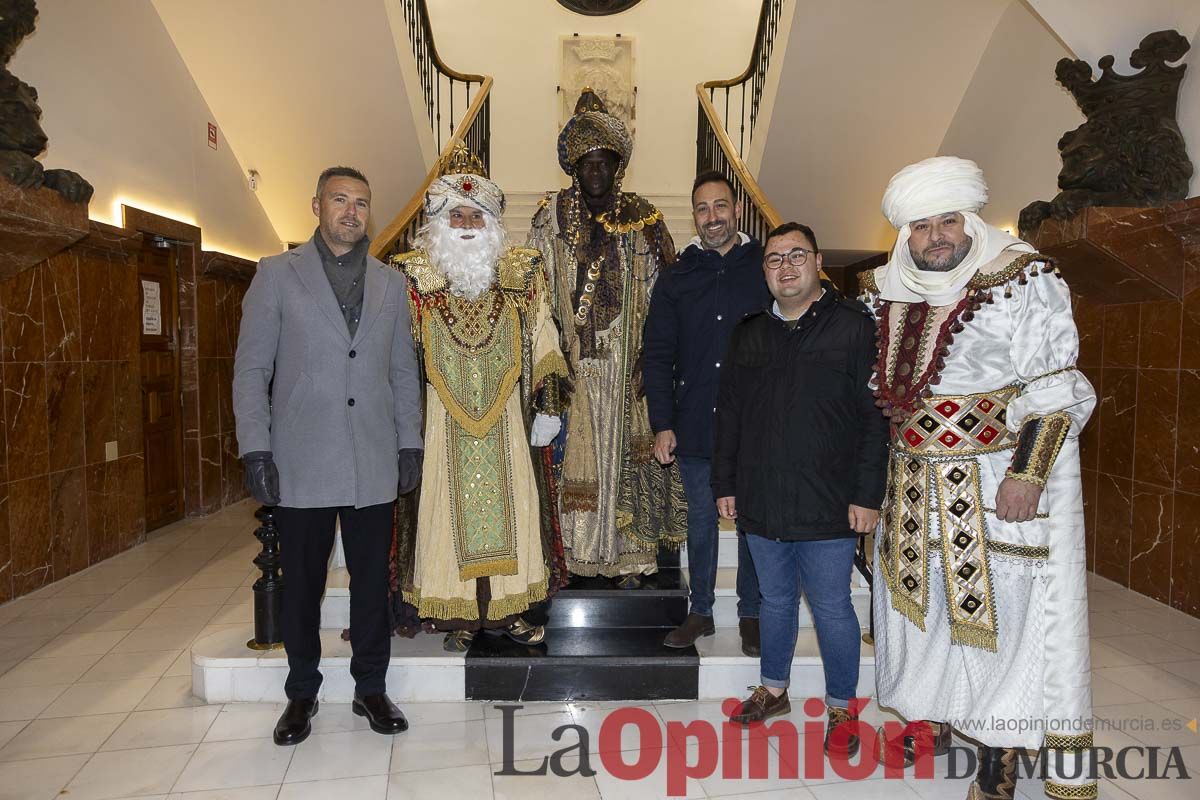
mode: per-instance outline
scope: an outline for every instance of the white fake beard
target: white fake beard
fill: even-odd
[[[495,282],[497,262],[503,251],[506,235],[502,222],[487,217],[485,227],[481,229],[452,228],[446,216],[439,216],[421,227],[415,242],[428,252],[432,263],[447,279],[452,293],[473,301],[483,295]]]

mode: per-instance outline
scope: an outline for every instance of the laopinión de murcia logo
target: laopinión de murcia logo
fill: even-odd
[[[726,779],[824,779],[828,770],[844,780],[866,780],[882,769],[884,779],[904,779],[908,775],[917,779],[963,779],[976,774],[976,748],[953,744],[941,765],[933,757],[933,733],[928,723],[887,721],[879,730],[859,719],[839,724],[831,734],[831,755],[823,752],[826,729],[825,704],[818,698],[809,698],[802,706],[807,719],[798,724],[786,718],[745,726],[727,721],[717,724],[705,720],[664,722],[643,708],[627,707],[609,711],[599,729],[598,755],[593,753],[588,728],[570,723],[554,729],[542,760],[531,769],[517,769],[514,756],[519,704],[496,705],[502,716],[503,764],[496,776],[595,776],[594,759],[605,772],[620,780],[637,781],[651,776],[665,760],[667,796],[684,796],[688,779],[701,780],[717,775]],[[1191,776],[1181,750],[1197,732],[1197,721],[1145,719],[1133,720],[1097,720],[1099,729],[1179,731],[1180,743],[1173,746],[1091,747],[1081,756],[1060,750],[1018,751],[1018,776],[1043,781],[1049,775],[1068,780],[1189,780]],[[908,773],[902,763],[902,748],[886,746],[912,736],[916,758]],[[628,728],[636,729],[640,742],[636,749],[622,751],[622,737]],[[860,743],[856,756],[843,755],[850,736],[858,736]],[[722,703],[722,712],[727,718],[741,703],[732,697]],[[860,714],[871,701],[861,697],[852,701],[851,710]],[[1010,730],[1028,730],[1028,721],[1013,721]],[[1004,721],[995,720],[992,729],[1004,730]]]

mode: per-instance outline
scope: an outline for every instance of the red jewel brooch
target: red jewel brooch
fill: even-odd
[[[464,181],[462,185],[462,190],[469,193],[469,192],[473,191],[473,183],[470,181]]]

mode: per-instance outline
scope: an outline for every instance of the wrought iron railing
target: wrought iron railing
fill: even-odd
[[[439,56],[431,28],[426,0],[402,0],[408,36],[416,62],[416,66],[428,119],[438,152],[442,152],[446,144],[456,131],[458,125],[472,105],[472,86],[478,94],[487,76],[459,72],[448,67]]]
[[[754,134],[776,37],[779,31],[783,9],[783,0],[763,0],[751,57],[746,69],[739,75],[731,79],[707,82],[703,85],[723,128],[729,135],[731,144],[735,144],[737,155],[745,161]]]
[[[423,201],[425,193],[434,180],[441,175],[456,149],[464,147],[483,164],[485,171],[490,170],[490,93],[493,83],[492,76],[463,74],[447,67],[438,55],[430,26],[426,0],[403,0],[403,8],[428,116],[439,154],[424,180],[404,208],[374,239],[371,246],[371,255],[382,258],[410,249],[417,231],[424,224]]]

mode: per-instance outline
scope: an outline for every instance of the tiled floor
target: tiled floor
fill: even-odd
[[[190,695],[189,645],[196,637],[227,626],[248,628],[254,552],[252,507],[244,503],[206,520],[178,523],[131,552],[0,608],[0,800],[191,798],[198,800],[396,800],[400,798],[650,798],[667,796],[668,772],[697,758],[697,747],[665,734],[667,722],[722,721],[719,702],[683,702],[642,705],[642,715],[660,734],[655,749],[638,755],[639,738],[630,731],[615,743],[598,734],[606,714],[621,704],[536,704],[518,713],[511,756],[516,770],[530,771],[555,750],[573,748],[557,760],[564,777],[504,775],[503,716],[490,705],[467,703],[404,704],[412,729],[392,739],[374,734],[344,705],[322,705],[311,738],[297,748],[276,748],[268,737],[281,705],[202,705]],[[1179,745],[1189,771],[1200,771],[1200,736],[1185,726],[1200,714],[1200,622],[1100,579],[1092,579],[1092,610],[1094,696],[1097,716],[1114,724],[1097,732],[1097,744],[1111,746]],[[966,781],[882,780],[846,782],[833,775],[803,780],[780,775],[780,759],[772,758],[766,778],[699,776],[680,783],[684,796],[808,800],[954,800],[965,796]],[[1102,784],[1101,797],[1146,800],[1200,797],[1195,781],[1116,780]],[[644,758],[649,775],[640,781],[620,780],[603,765],[620,749],[627,765]],[[588,732],[590,776],[580,775],[579,734],[570,728],[555,742],[553,732],[567,724]],[[1028,781],[1019,787],[1027,798],[1041,797],[1039,785]],[[792,717],[799,729],[807,718],[796,701]],[[866,716],[875,723],[885,718],[873,707]]]

